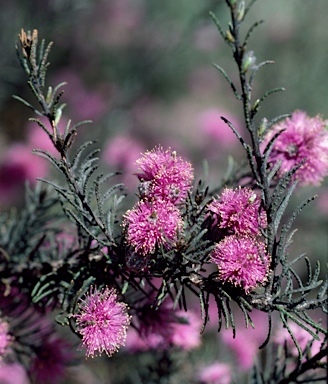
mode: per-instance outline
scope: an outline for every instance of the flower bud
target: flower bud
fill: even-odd
[[[54,119],[55,126],[57,126],[61,118],[62,114],[62,108],[58,108],[56,111],[55,116],[55,121]]]
[[[256,61],[256,56],[255,58],[254,53],[253,51],[249,51],[244,55],[242,63],[242,69],[243,73],[246,73],[249,69],[249,68],[253,67]]]
[[[237,13],[237,21],[240,22],[243,20],[245,13],[245,1],[243,0],[239,3]]]
[[[266,130],[268,125],[268,121],[267,118],[263,118],[259,127],[258,132],[259,136],[263,136],[262,135],[265,131]]]
[[[230,43],[234,43],[235,41],[235,39],[229,29],[228,31],[227,29],[226,33],[226,37]]]
[[[53,93],[52,87],[50,86],[49,85],[46,97],[46,103],[49,105],[50,104]]]

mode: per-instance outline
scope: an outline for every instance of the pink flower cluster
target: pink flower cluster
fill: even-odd
[[[208,208],[208,209],[217,216],[219,228],[226,228],[238,235],[252,235],[256,236],[260,234],[260,227],[264,228],[266,225],[266,215],[260,208],[260,200],[254,192],[248,188],[239,188],[234,189],[225,188],[217,201],[215,198]]]
[[[89,292],[84,299],[81,299],[79,304],[78,313],[73,316],[76,318],[76,326],[77,330],[82,336],[82,342],[87,350],[86,354],[93,357],[98,353],[104,352],[109,356],[116,352],[125,341],[126,335],[126,331],[130,323],[127,304],[118,301],[116,290],[107,287],[101,291],[91,287]]]
[[[170,249],[177,238],[178,234],[183,228],[183,224],[180,212],[178,206],[186,199],[188,191],[191,189],[191,182],[193,178],[193,170],[190,163],[177,156],[175,152],[168,148],[165,152],[160,146],[151,151],[145,153],[143,157],[135,162],[141,171],[136,174],[140,181],[139,192],[140,190],[140,201],[135,205],[133,209],[127,211],[124,216],[123,226],[126,231],[126,237],[127,243],[133,247],[136,252],[144,256],[151,254],[155,251],[157,247],[163,246],[166,249]]]
[[[313,118],[307,116],[305,112],[301,111],[295,111],[291,117],[273,126],[262,142],[262,151],[264,151],[267,145],[274,135],[281,132],[275,141],[269,156],[269,162],[272,167],[279,162],[281,163],[277,176],[278,179],[285,173],[289,171],[299,164],[305,159],[305,163],[293,174],[293,181],[298,180],[301,185],[311,184],[316,186],[320,184],[324,177],[328,175],[328,132],[327,128],[328,122],[323,120],[318,116]]]
[[[183,225],[180,213],[177,207],[172,204],[168,201],[162,200],[149,201],[141,199],[133,209],[126,212],[124,226],[128,226],[127,235],[127,240],[129,244],[133,246],[134,250],[142,255],[146,255],[154,251],[157,245],[161,245],[168,249],[171,243],[177,236],[177,232],[182,230]]]
[[[227,229],[229,234],[221,240],[211,254],[211,261],[218,265],[219,273],[219,278],[223,281],[242,288],[247,292],[253,289],[259,284],[263,284],[266,280],[268,272],[270,257],[266,252],[266,248],[264,244],[260,239],[261,233],[261,228],[266,227],[266,218],[265,213],[261,211],[259,198],[252,190],[245,188],[230,189],[226,188],[218,199],[213,200],[208,208],[209,212],[214,215],[215,221],[220,229]]]
[[[193,179],[193,169],[190,163],[177,156],[176,153],[169,148],[165,151],[160,146],[151,151],[146,152],[143,157],[136,161],[136,163],[141,172],[136,173],[141,183],[141,197],[149,200],[157,199],[168,200],[175,204],[185,199],[191,187],[191,183]]]

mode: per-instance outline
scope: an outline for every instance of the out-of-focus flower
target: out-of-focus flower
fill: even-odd
[[[173,310],[171,306],[168,302],[164,302],[159,308],[155,308],[151,303],[146,303],[140,309],[136,321],[138,332],[134,329],[129,329],[127,338],[126,347],[130,352],[145,351],[153,349],[166,349],[175,346],[185,350],[190,350],[198,347],[201,343],[201,339],[200,335],[202,322],[191,309],[187,312]]]
[[[154,303],[150,300],[140,305],[134,322],[138,330],[137,331],[131,327],[128,332],[126,346],[129,351],[134,352],[160,348],[165,349],[170,345],[170,338],[173,331],[172,325],[175,320],[174,316],[174,312],[167,301],[157,308],[152,304]]]
[[[77,327],[77,331],[83,336],[82,342],[87,350],[86,354],[93,357],[96,354],[100,354],[104,351],[109,357],[118,350],[120,346],[124,344],[126,336],[126,331],[130,323],[130,317],[128,314],[128,308],[126,303],[120,302],[118,300],[116,291],[107,287],[101,291],[91,287],[89,293],[79,302],[78,313],[75,315]]]
[[[143,150],[143,147],[140,142],[131,136],[125,135],[119,135],[107,141],[105,145],[103,152],[103,160],[105,163],[123,170],[128,170],[130,171],[136,169],[134,164],[139,157]]]
[[[132,210],[128,210],[124,216],[123,226],[126,228],[126,239],[129,245],[133,246],[134,250],[144,255],[154,252],[156,247],[163,245],[166,249],[170,248],[172,244],[177,238],[177,234],[182,231],[182,222],[181,215],[177,207],[175,207],[170,201],[156,200],[152,202],[146,201],[139,201]]]
[[[260,235],[260,227],[266,227],[266,217],[264,212],[259,213],[260,211],[260,200],[255,193],[251,189],[245,188],[230,189],[226,188],[222,193],[219,200],[215,200],[209,205],[208,210],[218,215],[218,224],[220,228],[227,228],[231,230],[236,234],[243,235],[249,234],[250,235]]]
[[[137,186],[137,182],[135,178],[132,174],[135,170],[135,162],[140,156],[144,149],[142,144],[138,140],[131,136],[124,134],[122,134],[108,140],[105,144],[102,154],[102,159],[104,163],[108,165],[113,169],[119,171],[123,172],[122,179],[123,183],[129,188],[134,190]]]
[[[173,332],[171,338],[172,344],[177,346],[185,350],[190,350],[199,347],[201,344],[201,338],[200,331],[201,333],[202,322],[200,318],[192,310],[188,310],[188,312],[182,311],[176,311],[176,322],[172,324],[173,328]]]
[[[9,347],[12,340],[12,338],[10,334],[9,333],[9,327],[8,323],[0,318],[0,363],[2,359],[9,351]]]
[[[17,363],[12,363],[14,364],[8,364],[0,365],[0,383],[3,384],[30,384],[27,374],[23,366]]]
[[[292,322],[288,325],[290,329],[298,343],[303,353],[304,352],[309,343],[312,342],[311,349],[310,347],[310,352],[312,356],[319,352],[320,348],[322,342],[318,340],[313,340],[313,336],[308,332],[304,329],[298,325]],[[290,334],[287,329],[288,328],[281,328],[277,330],[273,340],[277,344],[283,345],[287,342],[287,349],[289,354],[294,357],[298,357],[298,350]]]
[[[211,254],[211,261],[215,263],[218,267],[220,280],[233,284],[242,288],[247,292],[255,288],[258,284],[262,284],[266,282],[269,268],[269,256],[266,252],[265,245],[261,242],[249,237],[239,237],[232,235],[225,238],[219,243],[215,247]]]
[[[185,199],[189,190],[191,189],[191,183],[193,179],[193,169],[190,163],[184,160],[173,151],[170,148],[164,151],[162,147],[159,147],[147,152],[142,157],[136,161],[136,164],[141,171],[136,173],[136,174],[142,184],[141,188],[142,188],[141,198],[169,200],[173,203],[179,202]],[[146,187],[142,187],[145,183]]]
[[[98,120],[102,117],[106,110],[107,106],[104,97],[96,90],[86,88],[80,76],[72,70],[68,69],[65,69],[57,75],[53,81],[56,84],[66,82],[67,86],[63,88],[65,91],[65,97],[76,119],[81,120],[87,120],[92,119],[93,121]]]
[[[225,117],[229,121],[230,121],[237,130],[237,131],[241,133],[241,125],[237,118],[229,113],[225,111],[220,110],[216,108],[212,108],[202,112],[199,116],[198,121],[199,127],[202,133],[208,137],[208,139],[212,140],[219,144],[223,147],[228,146],[230,147],[238,143],[238,139],[232,130],[221,118],[221,116]]]
[[[242,371],[247,371],[252,368],[253,365],[260,346],[266,338],[268,330],[267,322],[267,314],[254,309],[250,315],[253,323],[254,323],[254,328],[250,327],[246,328],[244,322],[244,316],[237,317],[236,324],[236,336],[234,339],[231,329],[225,329],[220,332],[220,336],[224,344],[230,348],[234,353],[236,357],[238,365]]]
[[[199,370],[198,374],[198,378],[202,383],[207,384],[227,384],[231,383],[232,370],[230,365],[225,363],[216,362]]]
[[[39,348],[36,349],[36,356],[32,359],[30,371],[32,376],[37,383],[52,384],[58,384],[65,378],[66,368],[72,361],[74,356],[71,351],[72,347],[67,341],[53,334],[46,339],[45,338]]]
[[[263,151],[271,138],[280,131],[284,130],[276,140],[269,156],[269,162],[273,167],[277,162],[281,162],[280,168],[277,174],[278,178],[293,168],[306,158],[305,162],[294,174],[292,180],[298,180],[301,185],[311,184],[318,185],[322,182],[323,178],[328,175],[328,132],[327,128],[328,121],[322,120],[319,116],[311,118],[307,116],[305,112],[301,111],[295,111],[292,116],[277,124],[272,128],[264,139],[261,147]]]
[[[35,184],[37,177],[43,177],[47,174],[48,168],[48,163],[43,159],[38,158],[25,144],[17,143],[8,148],[8,149],[3,155],[0,161],[0,200],[1,204],[9,204],[16,201],[17,199],[21,198],[22,188],[26,180],[33,184]]]

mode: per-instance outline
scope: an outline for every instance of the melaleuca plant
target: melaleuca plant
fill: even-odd
[[[134,343],[129,343],[131,350],[153,351],[152,361],[146,361],[138,373],[139,382],[151,383],[160,382],[213,382],[203,376],[181,379],[179,360],[186,358],[182,352],[200,345],[197,338],[189,342],[181,337],[183,327],[192,332],[205,330],[211,318],[211,299],[215,301],[219,321],[218,331],[225,327],[238,336],[236,313],[242,312],[247,327],[254,327],[253,314],[257,309],[267,315],[267,335],[260,346],[267,351],[265,368],[257,363],[249,380],[255,383],[279,383],[319,381],[324,378],[327,332],[320,320],[313,315],[317,309],[326,315],[327,281],[320,280],[320,266],[318,261],[314,268],[306,254],[291,256],[289,250],[295,230],[293,226],[296,217],[314,198],[310,197],[287,216],[287,209],[295,189],[307,184],[318,185],[328,173],[328,143],[327,122],[318,117],[310,118],[301,110],[269,120],[258,117],[260,107],[267,97],[281,89],[268,90],[264,95],[253,95],[253,84],[257,73],[272,61],[257,62],[253,52],[248,49],[249,39],[259,23],[252,25],[243,38],[240,29],[255,1],[226,0],[231,19],[225,32],[215,14],[210,14],[225,43],[231,48],[233,59],[237,66],[238,83],[232,80],[232,76],[216,63],[215,68],[227,81],[243,111],[247,137],[243,137],[228,119],[222,118],[238,138],[246,159],[240,164],[234,164],[229,175],[212,191],[201,181],[195,181],[193,166],[172,149],[159,146],[144,153],[136,163],[139,185],[136,204],[126,210],[123,205],[125,194],[124,185],[112,182],[114,174],[105,175],[99,169],[96,142],[87,142],[78,147],[74,146],[79,126],[87,121],[73,125],[70,120],[63,131],[59,129],[63,108],[63,83],[46,87],[46,74],[51,45],[39,40],[37,31],[20,33],[17,48],[18,57],[28,77],[28,84],[36,99],[35,105],[15,96],[36,113],[34,120],[48,136],[58,155],[36,148],[36,154],[48,159],[61,175],[60,181],[42,180],[35,190],[27,188],[26,208],[20,213],[1,217],[0,252],[2,263],[0,322],[4,340],[0,355],[23,363],[35,382],[45,382],[38,353],[44,343],[58,343],[54,329],[41,317],[53,309],[58,323],[65,325],[80,338],[88,357],[104,352],[110,357],[123,345],[129,332],[134,332]],[[280,346],[276,348],[272,332],[276,321],[281,324]],[[200,312],[197,319],[190,305],[196,296]],[[297,273],[299,264],[307,269],[306,280]],[[71,359],[64,346],[58,359]],[[26,335],[19,335],[18,327],[26,328]],[[8,322],[15,316],[17,321],[11,326]],[[113,382],[128,382],[118,377]],[[35,327],[27,317],[35,318]]]

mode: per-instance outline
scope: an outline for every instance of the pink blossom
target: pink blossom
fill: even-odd
[[[36,382],[47,384],[56,384],[62,381],[65,376],[67,366],[72,363],[74,357],[71,351],[72,346],[65,340],[52,333],[48,338],[45,338],[39,348],[36,348],[36,356],[32,359],[30,371],[32,376]]]
[[[216,199],[209,205],[208,210],[217,215],[219,228],[226,228],[232,230],[235,234],[244,235],[248,234],[251,235],[260,235],[260,227],[266,227],[266,217],[264,211],[259,214],[261,201],[251,189],[238,187],[237,189],[224,189],[218,201]]]
[[[3,356],[5,356],[9,351],[9,347],[12,340],[12,338],[10,334],[9,333],[9,327],[8,323],[0,318],[0,363]]]
[[[188,192],[191,188],[191,183],[193,179],[193,169],[190,163],[184,160],[173,151],[170,148],[164,151],[160,146],[151,151],[146,152],[143,157],[136,161],[136,163],[141,172],[136,173],[136,174],[141,182],[141,188],[142,190],[141,197],[149,199],[159,198],[165,200],[169,200],[174,203],[180,202],[186,198]]]
[[[205,384],[230,384],[232,379],[231,377],[232,375],[232,370],[230,365],[225,363],[216,362],[212,364],[201,369],[198,374],[198,377],[201,382]]]
[[[222,240],[211,253],[211,261],[217,264],[219,272],[219,279],[224,282],[228,282],[234,285],[242,288],[247,292],[253,289],[259,284],[264,284],[267,280],[267,276],[269,268],[269,256],[265,250],[265,245],[261,242],[249,237],[238,237],[234,235],[230,235]]]
[[[278,162],[282,162],[280,168],[277,174],[278,178],[293,168],[306,158],[305,163],[297,170],[293,176],[293,180],[299,180],[300,185],[304,185],[308,184],[319,185],[322,181],[324,177],[328,175],[328,131],[326,128],[328,122],[322,120],[319,116],[312,118],[307,116],[305,112],[301,111],[295,111],[292,116],[277,124],[269,131],[262,144],[263,151],[271,138],[280,131],[284,130],[276,140],[269,156],[269,161],[272,167]]]
[[[222,120],[221,116],[225,117],[229,121],[230,121],[237,130],[237,131],[241,133],[241,125],[237,118],[226,111],[222,111],[216,108],[212,108],[202,112],[198,117],[198,121],[199,127],[202,133],[208,137],[208,139],[213,140],[218,143],[222,146],[230,146],[234,145],[238,143],[238,138],[229,126]]]
[[[126,230],[126,237],[127,243],[133,247],[136,252],[146,255],[154,252],[157,246],[163,245],[166,249],[171,248],[172,242],[176,241],[178,232],[182,232],[182,221],[180,212],[172,203],[168,201],[157,200],[153,202],[145,201],[138,202],[132,210],[129,210],[125,213],[123,225]]]
[[[127,304],[118,301],[116,291],[107,287],[101,291],[91,287],[89,292],[84,299],[80,299],[78,313],[75,315],[77,327],[77,331],[82,335],[82,342],[87,350],[86,354],[93,357],[95,354],[104,352],[109,356],[116,352],[124,342],[126,337],[126,331],[130,322],[130,317],[127,312],[128,310]]]
[[[27,374],[23,366],[17,363],[12,363],[14,364],[10,364],[0,365],[0,383],[5,384],[30,384]]]

